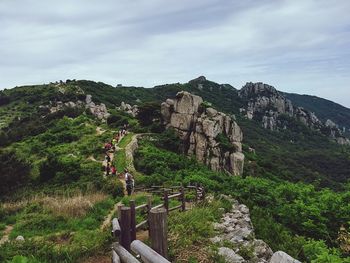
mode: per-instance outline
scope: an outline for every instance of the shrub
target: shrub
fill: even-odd
[[[0,182],[1,180],[0,189],[0,195],[4,194],[22,185],[28,181],[28,177],[31,168],[29,164],[22,160],[18,158],[15,152],[13,151],[0,150]]]
[[[105,193],[110,194],[114,197],[119,197],[124,195],[124,187],[123,185],[118,178],[114,177],[109,177],[105,180],[105,184],[104,184],[102,189]]]

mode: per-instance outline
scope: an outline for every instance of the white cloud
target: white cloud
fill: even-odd
[[[348,73],[350,66],[350,19],[347,13],[350,8],[350,1],[340,0],[336,2],[304,0],[264,1],[175,0],[167,1],[156,0],[84,1],[37,1],[2,0],[0,6],[0,87],[9,87],[23,84],[40,83],[69,78],[97,80],[112,84],[121,83],[148,87],[158,84],[170,82],[183,82],[202,74],[215,81],[223,83],[230,83],[239,88],[247,81],[264,81],[284,91],[320,95],[350,107],[350,98],[347,86],[350,80]]]

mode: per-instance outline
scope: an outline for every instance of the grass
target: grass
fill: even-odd
[[[123,172],[126,167],[126,160],[125,147],[131,142],[133,134],[132,133],[128,133],[127,135],[122,138],[118,145],[121,149],[119,150],[115,153],[114,162],[116,168],[118,172]]]
[[[223,215],[218,212],[218,208],[223,206],[220,201],[214,201],[211,203],[205,203],[196,207],[191,210],[184,213],[178,212],[170,213],[168,227],[169,225],[169,237],[171,261],[176,262],[195,262],[202,263],[217,262],[214,248],[211,245],[209,238],[213,237],[215,233],[212,223],[218,220]]]

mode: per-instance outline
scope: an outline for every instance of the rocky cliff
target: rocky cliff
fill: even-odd
[[[331,120],[327,120],[325,124],[321,122],[314,113],[303,108],[294,106],[290,100],[286,98],[272,86],[260,82],[254,83],[248,82],[239,92],[239,96],[244,102],[246,106],[240,109],[241,113],[245,114],[247,118],[261,121],[264,128],[272,130],[285,129],[286,125],[285,118],[281,118],[284,116],[294,118],[313,130],[317,130],[330,137],[340,144],[350,144],[350,140],[343,136],[342,132]]]
[[[243,173],[244,157],[242,150],[242,143],[243,135],[240,128],[233,118],[210,107],[206,107],[201,97],[183,91],[176,94],[176,99],[168,99],[161,104],[161,113],[165,124],[167,128],[172,128],[176,131],[183,143],[183,147],[184,153],[195,156],[198,161],[208,165],[213,171],[226,171],[234,175],[240,175]]]

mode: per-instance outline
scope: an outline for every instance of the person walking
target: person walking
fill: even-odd
[[[133,191],[134,185],[134,181],[133,176],[129,173],[127,169],[125,169],[124,172],[125,172],[125,176],[126,188],[128,196],[130,196]]]

